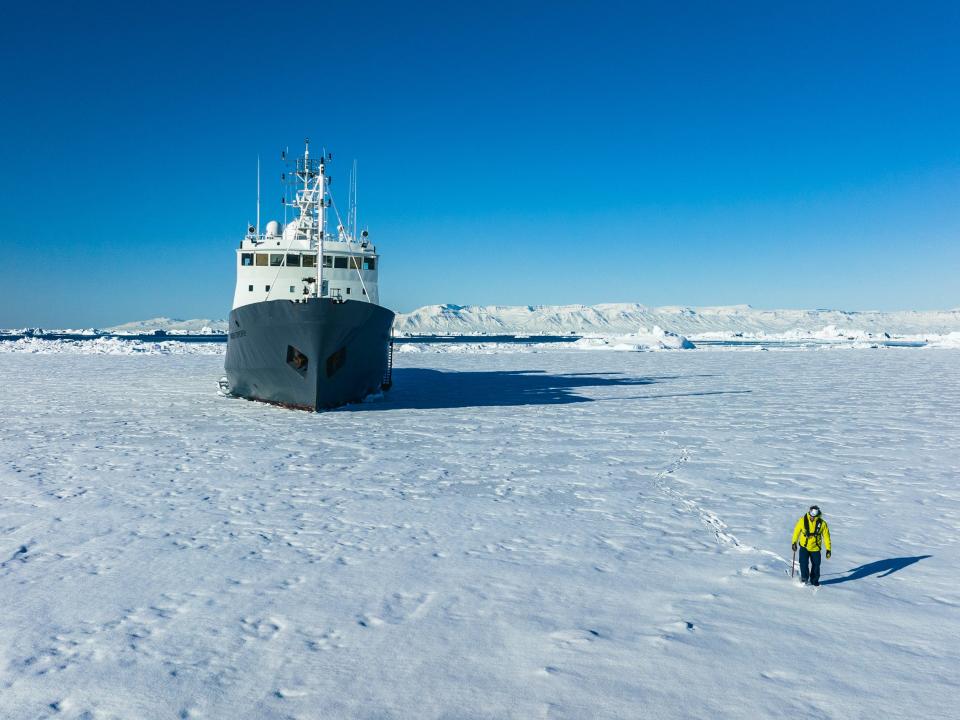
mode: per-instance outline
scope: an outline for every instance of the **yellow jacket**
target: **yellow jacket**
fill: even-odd
[[[821,518],[811,518],[807,513],[798,520],[793,532],[792,541],[812,552],[820,551],[822,546],[828,551],[832,550],[829,531],[826,521]],[[818,520],[820,524],[819,534],[815,533]]]

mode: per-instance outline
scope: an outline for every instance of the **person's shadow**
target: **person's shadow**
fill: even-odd
[[[841,577],[823,580],[822,585],[843,583],[849,581],[862,579],[872,575],[880,577],[885,577],[895,572],[922,560],[931,557],[931,555],[909,557],[890,558],[865,564],[847,571],[848,575]]]

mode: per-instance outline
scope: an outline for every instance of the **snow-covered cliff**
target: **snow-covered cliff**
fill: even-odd
[[[161,317],[151,319],[130,322],[108,328],[110,332],[137,334],[147,334],[160,329],[170,333],[200,334],[223,333],[227,332],[227,320],[198,319],[188,320]]]
[[[619,304],[544,306],[461,306],[448,304],[423,307],[410,313],[398,315],[395,327],[398,332],[417,334],[522,334],[623,334],[636,332],[638,328],[659,326],[687,336],[722,333],[761,336],[788,333],[810,336],[832,326],[837,334],[866,332],[876,334],[887,332],[893,335],[942,334],[960,330],[960,309],[941,311],[854,312],[837,310],[759,310],[746,305],[698,308],[671,306],[655,308],[637,304]]]

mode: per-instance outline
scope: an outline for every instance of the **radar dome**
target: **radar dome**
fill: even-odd
[[[266,236],[272,237],[279,236],[281,231],[281,227],[279,222],[275,220],[272,220],[267,223],[265,232]]]

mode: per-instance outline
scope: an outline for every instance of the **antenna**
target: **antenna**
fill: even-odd
[[[304,190],[306,191],[309,186],[310,171],[309,152],[309,146],[310,142],[308,137],[305,141],[304,163],[303,161],[304,169]]]
[[[357,160],[354,159],[350,177],[349,196],[349,202],[347,222],[347,230],[352,241],[356,241],[357,231],[357,181],[358,171]]]
[[[257,200],[256,223],[256,229],[257,239],[260,235],[260,213],[261,199],[260,176],[260,157],[258,153],[257,160]]]

